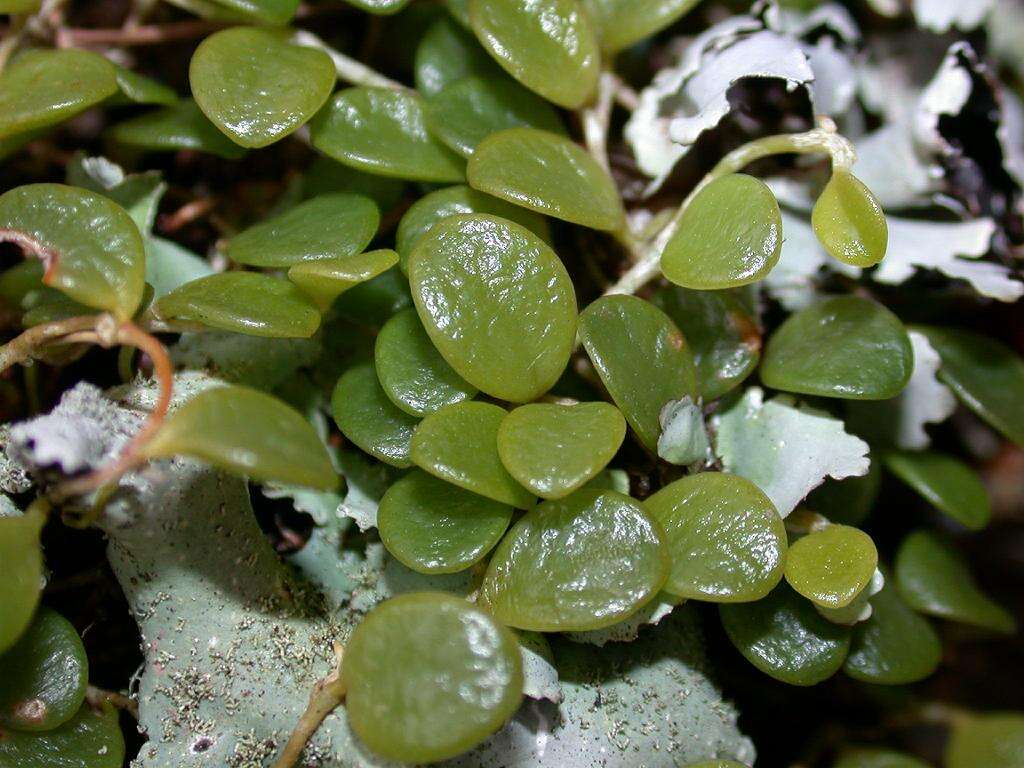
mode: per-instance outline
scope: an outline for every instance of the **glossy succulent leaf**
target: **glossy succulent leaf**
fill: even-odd
[[[660,429],[659,414],[667,402],[688,396],[696,400],[695,370],[692,353],[683,335],[667,315],[648,302],[634,296],[605,296],[594,302],[580,315],[579,334],[589,356],[609,393],[644,446],[656,454]]]
[[[625,437],[626,423],[618,409],[608,403],[587,402],[574,405],[539,403],[520,406],[504,417],[497,438],[498,453],[504,466],[517,481],[536,495],[546,499],[561,498],[581,487],[596,476],[614,457]]]
[[[281,25],[286,23],[294,16],[299,4],[299,0],[205,0],[218,6],[231,15],[232,20],[249,20],[274,25]]]
[[[691,348],[696,368],[697,389],[706,402],[717,399],[735,387],[751,374],[760,360],[761,333],[757,322],[734,291],[702,291],[671,287],[656,294],[651,301],[666,313],[683,333]]]
[[[976,473],[962,461],[954,457],[934,452],[891,451],[883,454],[883,459],[888,470],[912,488],[939,510],[969,529],[977,530],[986,526],[991,516],[991,506],[986,488]]]
[[[310,123],[313,147],[338,161],[369,173],[411,180],[434,182],[458,182],[464,178],[464,160],[428,133],[424,119],[422,98],[415,93],[381,88],[357,87],[339,91]]]
[[[408,281],[396,265],[377,276],[346,291],[335,303],[332,309],[337,316],[356,324],[380,327],[396,313],[412,306],[413,302],[410,294]]]
[[[414,470],[391,486],[380,501],[377,516],[377,526],[383,543],[390,553],[406,566],[419,573],[454,573],[468,568],[483,558],[500,540],[512,518],[512,507],[471,492],[421,471]]]
[[[624,211],[617,189],[607,172],[579,145],[564,136],[537,128],[519,127],[493,133],[479,143],[469,160],[467,175],[470,184],[473,188],[543,214],[599,230],[618,230],[624,226]]]
[[[522,695],[522,665],[517,639],[504,627],[463,599],[439,593],[428,592],[403,595],[384,602],[366,616],[346,645],[340,680],[346,691],[345,709],[352,729],[369,748],[384,758],[409,763],[432,762],[452,757],[475,746],[505,723],[518,708]]]
[[[812,214],[812,225],[817,238],[829,253],[839,261],[858,267],[870,267],[880,262],[885,256],[888,243],[888,229],[884,213],[879,202],[867,187],[848,171],[839,170],[834,172],[830,180],[815,203]]]
[[[843,296],[825,300],[793,314],[775,332],[769,340],[760,371],[762,380],[768,387],[797,393],[857,400],[880,400],[895,397],[907,385],[913,370],[913,353],[908,334],[898,318],[882,305],[857,296]]]
[[[737,475],[718,472],[701,472],[669,484],[645,500],[644,505],[651,516],[661,524],[672,561],[671,572],[663,590],[680,597],[715,602],[746,602],[761,599],[774,589],[782,578],[786,549],[786,532],[782,520],[771,501],[751,482]]]
[[[1024,360],[1000,342],[985,336],[963,330],[931,327],[916,328],[923,333],[941,357],[940,379],[948,385],[962,402],[1010,440],[1024,448],[1024,410],[1020,407],[1024,399]]]
[[[304,416],[277,398],[247,387],[232,385],[208,389],[196,395],[174,411],[144,450],[149,457],[193,456],[219,467],[263,482],[272,481],[328,490],[336,489],[338,479],[320,437]]]
[[[82,304],[112,313],[120,320],[127,320],[133,315],[141,300],[144,286],[145,255],[143,241],[138,229],[126,211],[107,197],[79,188],[56,184],[33,184],[15,188],[0,196],[0,239],[17,243],[29,254],[42,260],[45,270],[43,282]]]
[[[940,638],[927,620],[915,612],[903,601],[895,587],[888,580],[885,587],[870,599],[872,613],[868,619],[854,626],[849,654],[844,665],[844,671],[855,679],[877,684],[900,685],[918,681],[933,673],[941,660],[942,650]]]
[[[488,214],[510,220],[528,229],[546,242],[550,242],[550,232],[546,219],[534,212],[472,189],[464,185],[456,185],[428,193],[411,205],[400,221],[396,235],[396,245],[403,271],[408,271],[408,260],[413,248],[422,236],[441,220],[453,215],[478,213]]]
[[[138,104],[170,106],[178,101],[178,95],[173,89],[158,81],[123,67],[117,66],[116,78],[119,89],[130,102]]]
[[[315,261],[306,261],[290,267],[288,271],[288,278],[294,283],[322,309],[326,310],[341,295],[357,285],[367,282],[383,274],[398,263],[397,253],[389,249],[380,249],[355,255]]]
[[[410,287],[419,316],[434,345],[457,373],[485,393],[504,400],[524,403],[543,394],[555,384],[567,364],[575,338],[577,310],[572,281],[557,255],[536,235],[515,223],[494,216],[479,214],[447,217],[418,240],[409,259]]]
[[[664,583],[671,565],[660,528],[636,501],[616,492],[583,489],[565,498],[541,503],[517,522],[495,550],[481,589],[480,600],[498,619],[511,626],[538,631],[582,631],[607,627],[625,618],[653,598]]]
[[[0,728],[24,731],[47,731],[62,725],[76,714],[84,701],[88,682],[88,663],[84,646],[74,627],[62,616],[45,607],[39,609],[29,627],[14,645],[0,656],[0,676],[4,681],[0,694]]]
[[[116,142],[126,146],[149,151],[167,151],[192,150],[209,153],[225,159],[238,159],[246,154],[246,150],[233,142],[218,130],[206,117],[192,99],[184,99],[173,105],[144,114],[113,126],[108,132],[108,136]]]
[[[331,407],[334,420],[345,437],[364,451],[384,462],[400,468],[411,467],[410,442],[418,422],[416,418],[397,408],[387,397],[380,385],[373,364],[366,363],[354,366],[344,373],[338,381],[331,398]]]
[[[596,28],[603,49],[609,52],[616,52],[628,48],[672,24],[696,5],[700,0],[583,0],[583,4]]]
[[[585,10],[574,0],[470,0],[469,5],[471,25],[480,42],[505,70],[527,87],[562,107],[573,109],[583,106],[591,97],[596,87],[600,68],[600,55],[597,37]]]
[[[379,222],[379,212],[375,203],[362,195],[347,193],[335,193],[312,198],[271,219],[260,222],[232,238],[225,251],[226,256],[238,263],[261,267],[289,267],[302,262],[349,257],[361,253],[376,233]]]
[[[195,101],[206,116],[235,143],[248,148],[264,147],[292,133],[314,115],[330,96],[336,80],[335,68],[329,56],[321,50],[290,43],[286,32],[253,27],[235,27],[211,34],[197,48],[190,62],[189,78]]]
[[[350,4],[369,13],[383,15],[389,15],[397,13],[405,7],[411,0],[345,0]]]
[[[523,510],[533,505],[534,496],[515,481],[502,464],[498,452],[496,435],[507,412],[498,406],[480,402],[465,402],[448,406],[424,418],[412,436],[411,455],[417,466],[438,477],[465,489]]]
[[[981,714],[970,714],[954,722],[951,737],[946,747],[945,768],[1007,768],[1024,764],[1024,715],[1018,712],[994,712]]]
[[[932,531],[917,530],[907,536],[898,549],[895,561],[895,584],[904,600],[915,610],[933,616],[975,626],[995,632],[1009,634],[1015,631],[1015,622],[1011,614],[981,591],[961,554],[949,543]]]
[[[0,140],[56,124],[70,118],[95,105],[118,91],[115,66],[105,58],[93,52],[74,49],[46,50],[30,50],[18,56],[7,65],[0,76]]]
[[[839,760],[834,764],[832,768],[932,768],[929,765],[907,754],[886,749],[869,747],[859,747],[843,752]]]
[[[376,175],[368,174],[321,155],[311,163],[304,176],[302,184],[302,192],[305,199],[341,192],[355,193],[373,199],[380,211],[388,211],[399,203],[404,193],[405,184],[402,180]]]
[[[866,475],[854,476],[839,480],[827,479],[807,497],[805,506],[812,511],[823,514],[833,523],[858,526],[869,516],[878,497],[882,479],[882,475],[878,462],[872,461]]]
[[[702,189],[685,209],[675,233],[666,245],[661,261],[662,272],[669,281],[682,287],[700,290],[724,289],[748,284],[764,278],[780,259],[783,235],[780,209],[774,195],[764,182],[752,176],[736,173],[717,179]]]
[[[0,582],[0,653],[4,652],[13,645],[29,625],[39,600],[43,584],[43,559],[40,541],[40,534],[47,517],[40,508],[31,508],[25,515],[0,516],[0,559],[4,564],[4,577]]]
[[[77,768],[82,765],[91,768],[123,768],[125,757],[124,739],[118,720],[118,711],[109,703],[96,710],[84,703],[71,719],[55,729],[39,732],[8,731],[0,741],[0,765],[37,768]]]
[[[450,84],[428,100],[426,111],[427,124],[431,131],[449,147],[465,157],[470,157],[480,142],[493,133],[514,127],[531,127],[558,134],[564,134],[564,127],[558,114],[550,104],[532,92],[502,75],[497,77],[466,77]]]
[[[462,28],[450,18],[442,17],[432,24],[423,36],[416,50],[414,66],[414,79],[417,90],[426,97],[432,97],[450,85],[465,78],[477,76],[490,77],[503,76],[502,70],[480,45],[471,32]]]
[[[790,546],[785,565],[785,579],[798,593],[822,607],[833,609],[847,606],[868,586],[877,566],[877,550],[870,536],[856,528],[843,525],[831,525],[802,537]]]
[[[393,316],[380,330],[375,343],[375,365],[382,388],[395,405],[414,416],[426,416],[439,410],[444,406],[472,399],[478,391],[457,374],[434,347],[414,310],[408,309]]]
[[[831,622],[821,616],[810,603],[782,582],[764,599],[753,603],[720,605],[719,610],[722,622],[729,639],[745,658],[764,673],[784,683],[801,686],[810,686],[829,678],[842,667],[850,646],[850,629]]]

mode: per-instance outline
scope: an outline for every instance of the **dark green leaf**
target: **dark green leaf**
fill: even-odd
[[[332,414],[342,433],[359,448],[386,463],[402,468],[411,466],[410,443],[418,420],[395,406],[387,397],[380,385],[373,364],[366,363],[351,367],[338,381],[333,393],[331,403]]]
[[[991,506],[986,488],[976,473],[962,461],[951,456],[932,452],[891,451],[882,455],[888,469],[938,509],[968,528],[976,531],[986,526],[991,516]]]
[[[149,151],[165,151],[192,150],[209,153],[227,159],[238,159],[246,154],[246,150],[233,142],[218,130],[205,116],[193,100],[185,98],[174,105],[147,113],[116,125],[107,134],[116,142],[123,145]]]

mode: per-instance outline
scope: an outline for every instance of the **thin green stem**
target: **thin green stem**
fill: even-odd
[[[330,56],[335,66],[339,79],[354,85],[378,87],[394,89],[406,89],[403,84],[389,78],[355,59],[344,54],[325,43],[320,37],[306,30],[296,30],[292,37],[292,41],[299,45],[320,49]]]

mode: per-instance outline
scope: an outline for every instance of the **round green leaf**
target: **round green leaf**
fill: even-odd
[[[393,316],[380,330],[375,343],[375,365],[383,390],[396,406],[415,416],[426,416],[439,410],[445,406],[471,399],[477,394],[476,388],[464,381],[447,363],[433,345],[414,310],[408,309]]]
[[[358,87],[339,91],[310,124],[313,146],[338,161],[369,173],[419,181],[442,182],[457,182],[463,179],[465,161],[428,133],[424,119],[422,99],[416,93],[380,88]]]
[[[664,583],[671,564],[660,527],[650,519],[639,502],[617,492],[583,489],[565,498],[541,503],[517,522],[495,550],[480,592],[480,600],[498,619],[513,627],[538,631],[581,631],[603,628],[624,619],[653,598]]]
[[[246,150],[227,138],[205,116],[193,100],[184,99],[173,105],[144,114],[116,125],[108,131],[109,137],[121,145],[151,151],[168,151],[191,150],[209,153],[225,159],[238,159],[246,154]]]
[[[684,335],[691,347],[696,368],[697,388],[706,402],[717,399],[738,385],[752,373],[760,359],[761,335],[757,322],[735,293],[728,291],[699,291],[672,286],[654,295],[652,302],[666,313]]]
[[[258,22],[273,25],[282,25],[288,23],[295,14],[299,4],[299,0],[204,0],[204,4],[212,3],[221,8],[223,13],[228,14],[227,19],[231,21],[247,21]],[[191,5],[195,4],[197,0],[186,0]],[[175,0],[180,4],[183,0]]]
[[[341,679],[346,691],[345,706],[351,728],[372,751],[387,759],[417,764],[442,760],[472,748],[504,724],[521,704],[523,682],[520,649],[513,634],[462,598],[428,592],[403,595],[384,602],[367,615],[353,633],[343,656]]]
[[[950,739],[946,748],[945,761],[946,768],[1015,768],[1024,764],[1024,714],[1016,712],[998,712],[970,715],[955,721]]]
[[[288,483],[327,490],[336,489],[338,480],[327,451],[312,425],[298,412],[275,397],[247,387],[231,385],[208,389],[196,395],[174,411],[143,451],[151,458],[185,455],[196,457],[224,469],[264,482]]]
[[[418,470],[414,470],[391,486],[380,501],[377,516],[377,526],[383,543],[390,553],[406,566],[419,573],[452,573],[464,570],[482,559],[499,541],[511,521],[512,507],[470,492]]]
[[[906,754],[886,749],[864,747],[845,751],[833,768],[931,768],[928,764]]]
[[[783,522],[771,501],[751,482],[737,475],[718,472],[702,472],[673,482],[646,499],[643,504],[652,517],[661,524],[672,560],[672,569],[663,590],[680,597],[716,602],[747,602],[761,599],[774,589],[782,577],[786,550],[786,534]]]
[[[125,210],[105,196],[74,187],[56,184],[33,184],[15,188],[0,196],[0,241],[12,241],[43,262],[45,269],[43,282],[83,304],[112,313],[120,320],[128,320],[139,306],[144,288],[145,252],[142,238],[136,225]]]
[[[43,560],[40,542],[40,533],[46,521],[46,514],[39,508],[32,508],[24,515],[0,517],[0,562],[4,562],[4,577],[0,581],[0,653],[4,652],[16,642],[29,625],[39,600],[43,583]]]
[[[940,379],[950,386],[961,401],[1006,437],[1024,448],[1024,408],[1020,407],[1024,399],[1024,361],[1008,347],[990,337],[961,330],[930,327],[914,328],[924,334],[941,358]]]
[[[684,211],[677,229],[665,248],[661,261],[662,272],[669,281],[687,288],[707,290],[741,286],[764,278],[777,263],[781,253],[782,239],[782,225],[780,209],[773,193],[762,180],[744,174],[732,174],[713,181],[700,191]]]
[[[739,604],[723,604],[719,606],[720,617],[729,639],[745,658],[761,671],[775,679],[791,685],[810,686],[829,678],[842,667],[850,646],[850,628],[829,621],[821,616],[812,605],[783,582],[767,596],[758,602]]]
[[[198,279],[185,284],[158,299],[154,305],[155,312],[161,320],[188,323],[255,336],[289,338],[310,338],[320,325],[320,314],[316,307],[298,288],[287,281],[252,272],[225,272]]]
[[[381,15],[389,15],[394,14],[403,9],[411,0],[346,0],[352,5],[369,13]]]
[[[333,393],[331,403],[332,414],[343,435],[364,451],[384,462],[400,468],[411,467],[410,444],[418,420],[399,409],[388,399],[381,387],[372,364],[367,363],[352,367],[339,379]]]
[[[606,403],[590,402],[571,405],[541,403],[519,406],[505,417],[498,432],[497,445],[501,461],[512,476],[521,484],[535,494],[546,499],[561,498],[581,487],[596,476],[614,457],[625,437],[626,423],[618,409]]]
[[[115,65],[96,53],[74,49],[55,50],[29,50],[11,61],[0,76],[0,138],[6,138],[56,124],[70,118],[95,105],[118,91]]]
[[[379,221],[379,213],[374,201],[361,195],[348,193],[338,193],[312,198],[269,220],[261,222],[232,238],[225,251],[226,256],[238,263],[261,267],[288,267],[303,262],[353,256],[362,252],[376,234]]]
[[[878,463],[872,460],[867,474],[862,476],[852,476],[839,481],[828,478],[808,496],[805,505],[809,509],[824,515],[833,523],[858,526],[868,517],[878,497],[882,478]]]
[[[1010,634],[1015,631],[1015,622],[1011,614],[984,594],[977,585],[965,560],[953,546],[931,531],[919,530],[911,533],[903,540],[896,555],[895,566],[896,586],[904,600],[915,610],[936,617],[967,624],[1000,633]]]
[[[888,241],[888,229],[884,213],[879,202],[866,186],[852,174],[847,171],[840,170],[835,172],[815,203],[812,214],[812,226],[819,241],[832,256],[842,262],[858,267],[870,267],[880,262],[885,257]]]
[[[441,220],[453,215],[479,213],[488,214],[510,220],[530,230],[546,242],[550,242],[550,232],[545,218],[531,211],[476,191],[465,185],[456,185],[431,192],[416,201],[401,218],[396,235],[396,246],[403,271],[408,271],[408,260],[413,248],[422,236]]]
[[[778,328],[768,343],[760,371],[762,380],[767,386],[788,392],[858,400],[881,400],[895,397],[906,385],[913,371],[913,353],[908,334],[899,319],[881,304],[856,296],[842,296],[822,301],[794,314]]]
[[[471,384],[495,398],[517,402],[533,400],[552,387],[566,366],[575,340],[577,309],[572,281],[558,257],[540,238],[522,226],[498,217],[480,214],[452,216],[438,223],[417,241],[409,260],[410,285],[417,310],[431,340],[452,368]]]
[[[501,463],[497,447],[497,433],[507,411],[498,406],[480,402],[464,402],[448,406],[424,418],[412,435],[411,456],[417,466],[440,478],[472,492],[521,509],[526,509],[533,504],[534,498],[528,490],[518,484]]]
[[[364,173],[324,156],[318,156],[310,165],[303,178],[302,189],[304,199],[340,192],[354,193],[373,199],[380,211],[387,211],[395,207],[404,195],[405,183],[401,180]]]
[[[506,129],[490,135],[478,144],[469,161],[467,177],[473,188],[532,210],[597,230],[618,230],[624,226],[624,211],[618,191],[609,175],[586,150],[565,136],[535,128],[522,127]]]
[[[289,43],[287,32],[253,27],[234,27],[210,35],[197,48],[190,62],[189,77],[195,101],[206,116],[235,143],[248,148],[260,148],[273,143],[292,133],[314,115],[331,95],[337,75],[331,58],[321,50]]]
[[[470,157],[479,143],[493,133],[514,127],[531,127],[558,134],[564,133],[564,127],[558,114],[550,104],[502,75],[498,77],[467,77],[450,84],[427,101],[426,118],[429,129],[448,146],[465,157]]]
[[[877,566],[877,550],[870,536],[859,529],[843,525],[830,525],[802,537],[789,547],[785,568],[785,579],[797,592],[813,602],[826,608],[835,609],[847,606],[868,586]]]
[[[471,25],[480,42],[505,70],[527,87],[560,106],[570,109],[579,108],[589,101],[595,90],[600,70],[600,52],[596,34],[583,8],[574,0],[470,0],[469,7]]]
[[[47,731],[62,725],[77,713],[84,700],[88,681],[88,662],[82,641],[71,623],[49,608],[41,608],[28,628],[14,646],[0,655],[0,677],[4,682],[0,692],[0,727],[23,731]]]
[[[872,683],[891,685],[900,685],[918,681],[932,674],[940,663],[942,651],[941,641],[929,622],[907,606],[894,586],[887,581],[885,587],[870,599],[872,614],[868,619],[854,625],[850,652],[844,665],[844,671],[853,678]]]
[[[885,466],[895,475],[938,509],[969,529],[978,530],[986,526],[991,516],[991,506],[986,488],[976,473],[962,461],[954,457],[933,452],[890,451],[883,455]]]
[[[398,260],[397,253],[389,249],[381,249],[350,256],[316,261],[308,261],[291,266],[288,271],[288,278],[323,309],[329,308],[338,297],[352,288],[380,276],[397,264]]]
[[[432,24],[423,37],[416,49],[414,68],[414,78],[416,89],[426,97],[431,97],[439,93],[447,86],[465,78],[475,76],[491,77],[503,76],[503,72],[480,45],[473,35],[449,18],[442,17]]]
[[[0,765],[21,768],[77,768],[82,765],[91,768],[122,768],[125,760],[125,743],[118,719],[118,712],[110,703],[95,711],[89,704],[83,704],[73,718],[55,729],[39,732],[8,731],[0,739]]]
[[[169,106],[178,102],[178,95],[173,89],[153,79],[118,65],[116,73],[116,78],[119,89],[129,101],[136,104]]]
[[[686,340],[667,315],[648,302],[632,296],[617,295],[600,298],[585,309],[579,320],[579,334],[589,356],[609,393],[644,446],[656,455],[658,438],[661,430],[659,416],[662,409],[670,400],[679,400],[686,396],[696,399],[695,369],[692,354]]]
[[[672,24],[696,5],[700,0],[584,0],[584,5],[598,32],[602,48],[609,52],[616,52],[630,47]]]

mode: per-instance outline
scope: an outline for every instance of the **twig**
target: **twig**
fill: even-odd
[[[307,707],[300,719],[281,754],[271,768],[291,768],[295,765],[312,736],[327,716],[345,699],[345,688],[340,676],[343,650],[339,642],[334,642],[334,650],[336,661],[335,669],[315,685]]]
[[[229,26],[222,22],[200,19],[192,19],[160,24],[132,26],[120,28],[93,29],[85,28],[62,28],[57,30],[55,41],[58,48],[117,46],[123,47],[155,45],[176,41],[197,38]]]
[[[316,35],[306,30],[297,30],[292,37],[292,41],[299,45],[321,49],[330,56],[335,66],[339,79],[354,85],[368,86],[395,89],[406,89],[404,85],[385,76],[364,64],[334,49]]]
[[[639,107],[640,99],[636,91],[627,85],[616,75],[615,79],[614,98],[617,104],[628,111],[634,111]]]
[[[594,103],[580,111],[580,117],[583,129],[585,144],[590,153],[606,172],[610,172],[610,168],[607,150],[607,139],[616,82],[616,78],[613,73],[606,71],[601,73],[598,83],[597,95]]]
[[[98,319],[96,315],[76,317],[36,326],[27,330],[0,348],[0,373],[13,365],[27,361],[38,348],[60,342],[66,337],[79,332],[94,330]]]
[[[161,216],[160,221],[160,229],[165,233],[173,233],[185,226],[208,214],[218,205],[219,201],[216,197],[204,197],[192,201],[180,207],[172,213]]]

